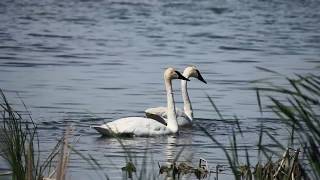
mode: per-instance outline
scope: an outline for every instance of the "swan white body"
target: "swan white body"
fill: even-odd
[[[176,113],[177,117],[178,126],[188,126],[192,125],[193,117],[193,112],[191,102],[188,94],[187,87],[187,81],[183,80],[181,80],[181,88],[184,105],[184,111],[180,110],[182,109],[177,109]],[[149,108],[145,110],[145,113],[148,118],[153,118],[157,116],[158,116],[164,119],[164,121],[167,116],[167,110],[169,110],[165,107],[158,107],[154,108]],[[193,77],[197,78],[203,82],[206,83],[206,82],[202,77],[200,73],[197,69],[197,68],[193,66],[189,66],[184,70],[183,75],[185,78]]]
[[[176,131],[173,131],[169,128],[163,124],[153,119],[140,117],[128,117],[126,118],[118,119],[112,122],[99,126],[94,126],[93,128],[97,130],[101,134],[110,136],[115,134],[116,135],[118,134],[123,135],[127,135],[132,136],[130,135],[139,136],[150,136],[165,135],[169,134],[176,133]]]
[[[185,78],[179,73],[172,68],[168,68],[164,74],[165,85],[167,94],[167,120],[166,118],[167,125],[161,123],[156,120],[150,118],[138,117],[129,117],[116,120],[103,125],[97,126],[93,126],[98,132],[104,135],[123,135],[144,136],[153,136],[162,135],[173,134],[178,132],[178,126],[176,118],[175,105],[172,89],[172,84],[171,79],[184,79],[189,80]]]

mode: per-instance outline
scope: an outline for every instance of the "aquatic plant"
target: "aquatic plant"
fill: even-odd
[[[261,101],[261,93],[278,93],[279,99],[271,95],[267,95],[265,96],[273,103],[265,108],[272,111],[278,117],[280,121],[284,123],[291,132],[289,139],[291,139],[289,146],[301,148],[303,154],[307,159],[308,166],[302,166],[303,170],[303,175],[305,179],[320,179],[320,128],[320,76],[313,74],[302,76],[298,75],[294,78],[286,78],[290,85],[289,87],[282,87],[271,84],[269,88],[256,88],[259,107],[262,113],[263,109]],[[273,141],[279,144],[275,137],[269,135]]]
[[[1,122],[0,131],[0,155],[8,165],[11,171],[10,174],[13,180],[38,180],[47,179],[64,180],[65,178],[70,152],[69,147],[71,146],[68,142],[69,130],[67,130],[65,134],[56,144],[46,158],[41,157],[40,142],[38,135],[37,125],[33,120],[30,114],[27,110],[26,105],[22,102],[27,113],[26,116],[21,115],[19,111],[15,110],[10,104],[2,90],[0,88],[0,96],[1,100],[0,107],[1,117],[0,124]],[[59,157],[58,163],[54,163],[55,158]]]
[[[280,180],[307,179],[320,179],[320,119],[320,77],[312,74],[305,76],[296,75],[296,78],[286,78],[290,86],[282,87],[270,84],[266,87],[255,88],[257,96],[258,105],[262,115],[265,109],[270,110],[285,126],[285,128],[291,130],[288,139],[291,141],[287,144],[263,129],[265,124],[261,123],[257,146],[258,154],[256,157],[249,156],[248,149],[242,150],[238,146],[238,135],[243,136],[240,120],[236,117],[232,120],[226,120],[215,104],[212,98],[207,97],[221,120],[232,121],[233,125],[232,134],[229,148],[221,143],[195,120],[194,124],[214,143],[223,150],[235,179],[240,180],[244,179],[249,180],[263,180],[276,179]],[[103,172],[102,179],[110,179],[105,171],[96,159],[89,155],[85,155],[76,150],[68,141],[70,133],[68,128],[46,159],[40,159],[40,142],[38,137],[37,126],[32,119],[29,112],[27,118],[23,116],[11,106],[1,89],[0,90],[1,101],[0,106],[1,119],[0,134],[0,156],[7,162],[10,167],[13,180],[38,180],[47,179],[64,180],[66,175],[69,158],[71,152],[75,153],[90,164],[95,169]],[[117,140],[126,154],[125,159],[126,163],[121,170],[128,175],[124,178],[145,179],[160,179],[153,171],[150,174],[150,169],[147,164],[147,159],[150,158],[147,145],[140,167],[136,157],[124,143],[122,137],[114,136]],[[216,179],[218,179],[219,170],[213,171],[201,164],[197,167],[181,162],[177,162],[179,154],[170,167],[159,166],[160,173],[174,173],[169,177],[174,177],[186,174],[195,174],[197,178],[201,179],[212,173],[216,173]],[[267,138],[275,143],[277,150],[271,149],[262,142]],[[241,153],[245,155],[246,161],[244,162],[239,158]],[[261,154],[265,156],[264,163],[260,158]],[[279,152],[283,152],[282,155],[276,156]],[[268,106],[262,106],[265,102]],[[258,162],[252,166],[252,162]]]
[[[30,114],[27,110],[26,105],[22,102],[27,113],[27,117],[21,115],[19,111],[15,110],[10,104],[2,90],[0,88],[0,111],[1,115],[0,124],[1,122],[0,131],[0,155],[8,165],[10,169],[10,172],[6,172],[0,175],[10,175],[13,180],[65,180],[71,152],[72,152],[78,155],[92,166],[95,171],[101,170],[101,167],[93,157],[89,155],[89,158],[75,149],[73,144],[69,143],[69,139],[71,135],[71,128],[67,127],[64,133],[50,152],[46,157],[41,156],[41,148],[40,150],[41,143],[38,137],[38,132],[36,123],[33,120]],[[102,179],[109,179],[108,175],[105,172]]]
[[[0,105],[1,109],[1,126],[0,145],[1,157],[7,161],[12,171],[12,180],[29,180],[38,178],[39,180],[44,167],[40,168],[39,147],[39,142],[36,129],[37,128],[35,124],[32,119],[24,120],[20,114],[11,107],[4,94],[2,90],[0,90],[1,99],[2,101]]]
[[[200,158],[199,163],[197,166],[195,166],[187,162],[178,162],[174,161],[174,162],[169,164],[161,165],[158,162],[159,168],[159,174],[165,174],[169,177],[171,177],[174,179],[181,179],[179,178],[183,175],[194,174],[197,179],[203,179],[205,178],[211,173],[207,163],[207,161],[202,158]]]
[[[237,145],[237,138],[235,129],[242,135],[242,131],[237,118],[234,119],[237,125],[233,130],[230,149],[227,149],[223,144],[218,141],[203,127],[197,122],[194,123],[216,144],[222,149],[227,159],[235,179],[239,180],[244,179],[266,180],[273,179],[283,180],[298,179],[320,179],[320,128],[320,116],[319,112],[320,108],[320,77],[313,74],[305,76],[298,75],[295,79],[287,78],[290,86],[282,87],[268,83],[268,88],[255,88],[257,96],[259,108],[262,115],[264,107],[272,111],[286,127],[286,129],[292,129],[289,137],[290,143],[286,145],[281,141],[267,131],[264,131],[264,123],[261,124],[257,147],[258,149],[258,156],[253,158],[254,161],[258,162],[255,166],[251,166],[252,157],[249,157],[247,149],[245,151],[246,162],[240,162],[239,157],[240,149]],[[277,151],[271,150],[267,145],[263,145],[263,139],[265,139],[265,134],[276,145]],[[266,93],[267,98],[272,104],[265,107],[262,106],[262,93]],[[212,99],[208,95],[208,98],[221,120],[224,119],[222,115]],[[260,154],[263,153],[267,160],[265,164],[261,164]],[[275,155],[284,150],[283,156],[273,157],[270,155]],[[271,160],[276,158],[276,162]]]

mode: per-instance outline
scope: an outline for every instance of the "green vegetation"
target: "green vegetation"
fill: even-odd
[[[8,165],[11,171],[0,174],[0,178],[5,175],[11,175],[12,180],[65,180],[67,172],[70,155],[72,152],[78,155],[93,167],[97,171],[102,169],[95,159],[89,155],[87,156],[74,149],[73,144],[69,143],[69,141],[71,134],[71,128],[67,127],[64,133],[53,148],[46,158],[42,159],[40,147],[41,143],[38,137],[38,132],[36,123],[33,120],[24,103],[22,103],[28,113],[26,118],[13,108],[8,101],[2,90],[0,89],[1,102],[0,105],[1,120],[0,133],[0,156]],[[103,179],[110,179],[105,172],[103,175]]]
[[[219,142],[203,127],[198,123],[195,124],[216,144],[223,150],[236,180],[244,179],[249,180],[253,179],[258,180],[267,180],[275,179],[279,180],[308,179],[320,179],[320,121],[319,117],[320,105],[320,77],[312,74],[307,76],[298,76],[294,79],[288,78],[287,79],[291,86],[285,87],[278,86],[268,83],[268,88],[256,88],[258,104],[262,115],[264,108],[271,110],[286,127],[292,131],[288,137],[290,141],[288,145],[284,145],[281,141],[267,131],[264,131],[264,126],[262,122],[257,146],[258,156],[250,159],[247,149],[245,149],[246,162],[240,162],[239,157],[240,151],[237,145],[237,137],[235,131],[233,131],[230,150],[225,147]],[[263,145],[263,140],[265,136],[275,143],[277,150],[273,150],[267,145]],[[208,95],[208,98],[221,120],[224,119],[212,99]],[[270,104],[265,107],[262,106],[262,97],[270,101]],[[242,131],[237,118],[235,118],[237,129],[242,136]],[[267,162],[263,164],[259,154],[263,153]],[[250,161],[258,162],[255,166],[251,166]],[[282,151],[284,152],[282,156],[276,156]],[[261,94],[266,94],[264,97]]]
[[[320,77],[313,74],[305,76],[298,75],[295,79],[287,78],[287,82],[291,83],[289,87],[283,87],[275,86],[271,84],[269,88],[257,88],[257,95],[260,109],[263,110],[261,103],[261,92],[265,93],[269,93],[271,92],[279,94],[282,99],[267,95],[266,97],[270,100],[272,104],[266,108],[270,109],[287,127],[287,129],[291,129],[290,137],[287,138],[292,141],[287,145],[292,148],[297,148],[297,152],[301,148],[303,156],[306,157],[307,166],[301,166],[302,176],[305,179],[320,179],[320,113]],[[282,144],[269,134],[267,135],[279,145],[277,146],[284,148]],[[303,164],[303,159],[299,159],[300,164]]]
[[[40,158],[40,142],[38,136],[37,127],[28,112],[28,118],[23,118],[21,114],[12,107],[6,98],[2,90],[0,90],[1,101],[0,105],[1,109],[1,116],[0,139],[0,155],[10,167],[12,176],[12,180],[40,180],[46,177],[50,177],[54,175],[60,180],[64,179],[66,167],[68,160],[68,149],[67,138],[61,138],[46,159],[42,160]],[[51,171],[53,161],[60,153],[60,157],[55,170]]]
[[[269,84],[267,88],[255,88],[257,96],[258,106],[263,116],[265,110],[270,111],[278,118],[289,131],[288,135],[289,143],[285,144],[263,128],[265,124],[261,123],[257,147],[257,156],[249,156],[248,149],[242,150],[237,146],[238,135],[243,136],[243,132],[240,121],[235,117],[233,121],[236,126],[233,131],[229,149],[226,147],[197,122],[195,123],[212,142],[220,147],[223,151],[229,163],[230,167],[235,179],[240,180],[244,179],[249,180],[265,180],[278,179],[276,180],[320,179],[320,105],[320,77],[312,74],[305,76],[298,76],[294,79],[286,78],[290,86],[283,87]],[[95,159],[91,155],[86,156],[75,149],[68,141],[70,134],[70,128],[66,129],[64,135],[57,143],[50,154],[44,159],[40,158],[40,142],[38,137],[37,126],[29,115],[27,119],[22,117],[21,114],[12,107],[1,90],[0,91],[1,100],[0,107],[1,116],[0,137],[0,157],[5,160],[10,168],[13,180],[36,180],[49,179],[64,180],[67,170],[70,153],[72,152],[79,156],[86,161],[97,170],[105,171]],[[159,166],[159,174],[165,173],[174,178],[178,179],[185,174],[193,174],[199,179],[207,177],[212,173],[216,173],[215,179],[219,178],[218,166],[215,172],[209,170],[205,160],[201,159],[198,166],[182,162],[177,162],[178,157],[170,166]],[[160,179],[155,170],[151,173],[148,172],[147,158],[151,156],[146,149],[141,165],[136,168],[137,162],[135,156],[123,143],[120,137],[115,137],[118,141],[126,153],[126,162],[121,169],[129,179]],[[222,114],[212,99],[208,95],[208,98],[221,120],[225,120]],[[271,148],[262,143],[267,138],[272,141],[276,146]],[[110,179],[106,173],[103,173],[102,179]],[[241,154],[245,154],[246,160],[239,158]],[[255,165],[251,164],[255,161]]]

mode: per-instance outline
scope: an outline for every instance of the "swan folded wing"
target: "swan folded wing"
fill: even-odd
[[[162,124],[166,126],[167,126],[167,123],[165,119],[159,115],[158,114],[154,114],[146,112],[146,117],[150,119],[153,119]]]
[[[165,120],[165,121],[167,120],[163,118],[167,118],[167,108],[165,107],[158,107],[156,108],[149,108],[145,110],[146,117],[157,120],[157,121],[162,122],[161,119]],[[185,113],[181,109],[177,108],[176,109],[176,117],[186,117]]]
[[[145,110],[146,115],[149,119],[148,115],[157,115],[161,117],[165,117],[166,119],[167,115],[167,107],[158,107],[154,108],[149,108]]]

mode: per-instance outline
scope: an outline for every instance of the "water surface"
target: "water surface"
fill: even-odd
[[[43,152],[46,153],[56,142],[67,125],[75,126],[75,136],[81,136],[76,148],[83,153],[93,155],[112,178],[119,177],[120,169],[124,164],[126,155],[116,139],[102,138],[89,126],[128,116],[142,116],[145,108],[165,105],[165,94],[162,76],[163,70],[171,65],[182,71],[188,64],[197,65],[208,84],[193,79],[189,84],[189,90],[196,119],[213,135],[225,145],[229,145],[229,139],[235,124],[219,120],[206,96],[206,92],[212,98],[227,119],[236,115],[240,118],[246,138],[239,145],[254,151],[261,121],[265,122],[270,131],[285,138],[286,132],[277,120],[267,115],[262,119],[258,109],[255,92],[250,89],[255,86],[250,81],[271,77],[276,84],[284,84],[283,78],[260,70],[256,67],[269,68],[288,76],[319,72],[320,40],[320,2],[310,0],[251,1],[241,0],[202,0],[198,1],[186,0],[141,0],[131,1],[109,0],[71,0],[65,1],[43,0],[24,0],[16,1],[2,0],[0,6],[0,87],[5,90],[12,101],[19,105],[17,93],[27,105],[39,126]],[[176,137],[136,138],[123,140],[125,144],[136,154],[139,161],[147,149],[154,162],[170,160],[182,147],[186,147],[180,159],[197,163],[200,157],[207,159],[211,167],[228,163],[219,149],[197,127],[185,129]],[[86,179],[96,176],[91,167],[79,157],[74,155],[71,160],[71,179]],[[179,88],[180,84],[177,80],[174,84],[177,107],[183,107]],[[150,163],[154,168],[158,170],[156,163]]]

